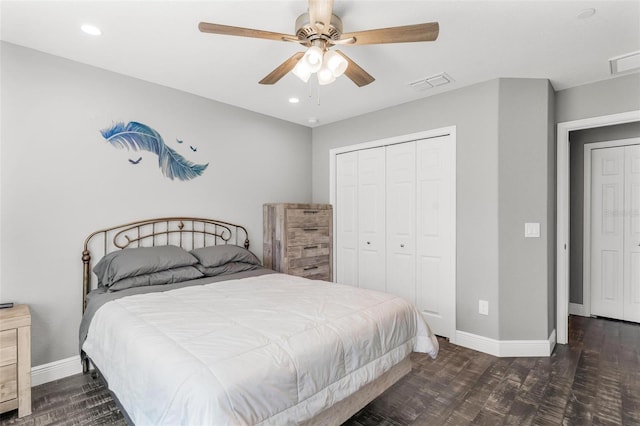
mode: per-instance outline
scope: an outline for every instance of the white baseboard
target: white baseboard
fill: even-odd
[[[501,341],[458,330],[456,332],[456,344],[475,350],[499,357],[533,357],[550,356],[556,343],[556,332],[555,328],[547,340],[505,340]]]
[[[31,372],[31,382],[32,386],[35,386],[63,378],[76,374],[82,373],[82,367],[79,355],[68,358],[41,365],[32,367]]]
[[[574,315],[589,317],[590,313],[583,304],[569,303],[569,314]]]

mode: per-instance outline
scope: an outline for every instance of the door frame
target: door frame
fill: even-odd
[[[446,136],[451,136],[452,140],[452,161],[451,180],[454,193],[451,199],[452,225],[451,245],[452,249],[452,264],[450,273],[452,278],[453,285],[449,296],[451,301],[452,323],[449,340],[451,343],[455,343],[456,329],[456,291],[457,285],[456,276],[457,254],[456,240],[457,228],[457,212],[456,208],[457,204],[456,197],[457,190],[456,175],[457,165],[456,167],[457,151],[456,126],[448,126],[446,127],[386,138],[332,149],[329,152],[330,203],[335,206],[336,202],[337,190],[336,186],[337,182],[336,175],[337,170],[336,163],[337,155],[349,152],[397,144],[424,139],[436,138]],[[337,268],[337,250],[333,250],[333,275],[332,280],[335,280]],[[337,232],[333,232],[333,246],[336,247]],[[333,220],[335,225],[337,209],[333,209]]]
[[[568,344],[569,285],[569,172],[570,168],[569,143],[569,133],[572,131],[640,121],[640,109],[622,113],[564,122],[557,124],[557,133],[556,216],[556,263],[557,267],[556,274],[556,320],[557,344]]]
[[[585,316],[591,316],[591,188],[591,165],[592,151],[596,149],[602,149],[627,146],[636,145],[640,145],[640,138],[630,138],[607,141],[590,143],[585,143],[584,148],[584,173],[583,182],[584,186],[583,215],[583,301],[581,313]]]

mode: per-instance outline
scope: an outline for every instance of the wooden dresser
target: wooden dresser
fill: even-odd
[[[331,205],[325,204],[292,204],[279,203],[277,204],[264,204],[263,253],[264,266],[283,273],[319,280],[331,281],[332,277],[333,214]]]
[[[28,305],[16,305],[12,308],[0,309],[0,413],[18,408],[18,418],[31,414],[31,350],[30,335],[31,317]]]

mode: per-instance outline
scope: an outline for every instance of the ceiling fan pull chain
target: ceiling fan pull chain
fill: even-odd
[[[317,90],[317,105],[320,106],[320,86],[318,83]]]

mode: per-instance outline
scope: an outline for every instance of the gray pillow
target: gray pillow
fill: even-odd
[[[181,282],[201,278],[205,275],[193,266],[184,266],[186,267],[181,267],[152,273],[125,278],[114,283],[108,288],[108,292],[112,292],[134,287],[169,284]]]
[[[110,253],[103,257],[93,269],[98,278],[98,285],[108,287],[122,279],[185,266],[190,266],[197,263],[198,259],[182,248],[176,246],[168,245],[168,246],[129,248]]]
[[[240,272],[251,270],[259,269],[263,266],[257,264],[241,262],[229,262],[222,265],[214,267],[206,267],[200,264],[194,266],[207,277],[211,277],[221,275],[225,275]]]
[[[241,262],[256,265],[260,265],[261,264],[258,258],[250,251],[242,247],[230,244],[228,245],[223,245],[211,246],[192,250],[190,253],[194,255],[198,260],[200,264],[207,268],[210,268],[220,266],[230,262]]]

